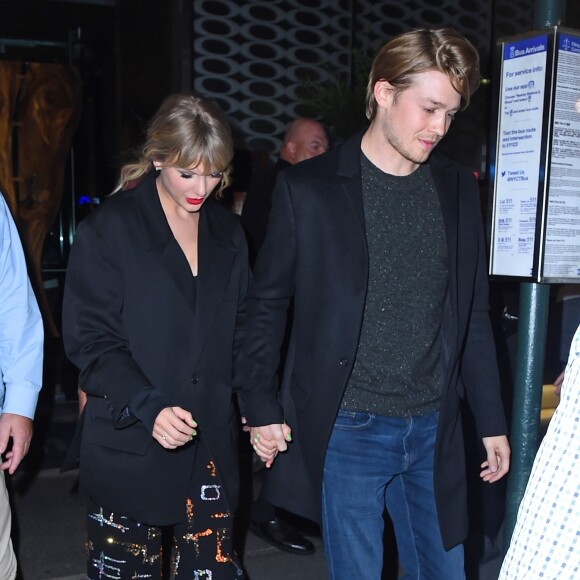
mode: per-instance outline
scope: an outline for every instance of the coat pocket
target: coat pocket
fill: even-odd
[[[142,423],[138,422],[121,429],[114,428],[113,423],[110,419],[97,416],[90,418],[87,416],[85,420],[85,429],[83,435],[83,439],[89,444],[133,454],[140,455],[145,455],[150,446],[154,441],[152,437]]]

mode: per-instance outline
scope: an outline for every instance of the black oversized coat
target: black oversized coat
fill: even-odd
[[[249,425],[280,423],[284,418],[294,430],[294,441],[287,454],[279,456],[267,488],[271,502],[319,521],[323,467],[330,434],[357,353],[368,279],[368,263],[360,168],[360,133],[335,150],[282,171],[276,185],[266,240],[259,254],[249,295],[243,364],[245,369],[243,397]],[[465,454],[460,414],[460,401],[467,396],[480,437],[501,435],[507,432],[501,399],[495,352],[489,316],[485,246],[477,183],[470,171],[434,154],[429,163],[440,201],[446,234],[449,280],[442,321],[441,360],[444,384],[435,454],[434,485],[442,537],[447,549],[463,541],[467,534],[467,515]],[[283,335],[286,308],[293,297],[294,303],[291,337],[282,387],[286,415],[279,404],[276,381],[278,351]]]
[[[115,194],[78,227],[68,266],[63,309],[63,336],[67,355],[80,370],[80,384],[88,396],[83,429],[80,462],[81,487],[92,500],[110,510],[151,525],[165,525],[183,520],[197,445],[207,445],[217,465],[232,509],[237,501],[236,425],[233,419],[233,364],[242,339],[241,325],[249,276],[245,238],[238,217],[210,198],[200,210],[198,254],[199,274],[194,282],[190,267],[171,231],[157,195],[154,175],[149,174],[137,188]],[[175,450],[165,450],[152,436],[153,424],[161,409],[177,405],[190,411],[198,424],[198,436],[190,443]]]

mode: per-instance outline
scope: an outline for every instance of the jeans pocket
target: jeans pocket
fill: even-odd
[[[367,428],[373,421],[374,417],[372,414],[365,412],[355,412],[341,409],[338,412],[334,425],[334,429],[349,430],[354,430]]]

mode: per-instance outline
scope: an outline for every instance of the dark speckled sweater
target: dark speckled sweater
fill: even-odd
[[[438,196],[427,165],[423,165],[410,175],[401,177],[386,174],[375,166],[361,153],[362,186],[369,258],[369,279],[361,334],[355,364],[343,398],[342,408],[354,411],[366,411],[384,416],[403,417],[424,415],[439,408],[442,386],[440,355],[440,328],[448,275],[445,233]]]

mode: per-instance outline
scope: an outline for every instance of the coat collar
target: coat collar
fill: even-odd
[[[446,236],[448,257],[449,279],[448,291],[455,319],[457,319],[458,293],[458,258],[459,246],[458,241],[459,211],[459,190],[457,166],[452,161],[440,154],[434,153],[431,157],[429,163],[432,175],[439,198]]]
[[[361,130],[345,141],[340,149],[338,172],[339,177],[352,178],[358,178],[360,182],[360,164],[361,144],[362,138],[367,128]]]
[[[366,239],[366,231],[363,200],[362,193],[362,184],[360,158],[361,152],[361,141],[366,129],[360,131],[344,142],[339,151],[339,158],[337,174],[341,184],[341,188],[358,219],[357,220],[363,234]]]
[[[145,242],[147,249],[151,250],[159,246],[163,246],[170,242],[175,240],[162,208],[155,184],[155,176],[154,172],[147,173],[142,181],[134,190],[141,216],[142,222],[146,230]],[[209,235],[213,242],[233,248],[230,232],[219,215],[221,212],[217,202],[212,197],[206,201],[200,211],[200,232]]]
[[[138,197],[138,206],[143,227],[146,250],[154,256],[159,264],[159,268],[169,274],[191,315],[192,334],[195,338],[196,354],[199,355],[230,281],[236,250],[232,240],[232,233],[222,216],[223,210],[214,199],[207,199],[200,211],[198,242],[198,276],[194,279],[187,261],[170,228],[161,205],[155,184],[155,175],[151,171],[136,189],[134,195]]]

